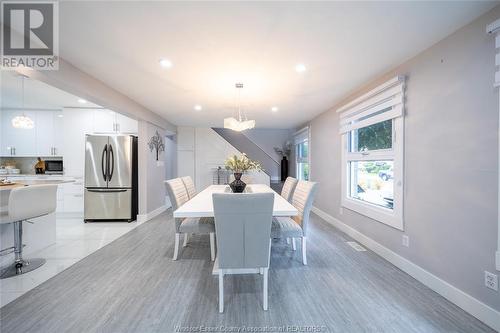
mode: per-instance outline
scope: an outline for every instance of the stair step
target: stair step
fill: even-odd
[[[270,186],[275,192],[280,193],[281,193],[282,188],[284,184],[284,182],[278,181],[279,182],[274,181],[276,182],[272,182],[271,181]]]

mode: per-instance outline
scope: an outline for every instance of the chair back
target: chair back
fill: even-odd
[[[274,193],[244,193],[240,194],[222,193],[213,193],[213,201],[215,220],[219,268],[223,269],[232,268],[263,268],[269,266],[270,237],[274,199]]]
[[[56,210],[57,202],[57,189],[58,185],[52,184],[45,185],[33,185],[22,187],[12,189],[9,196],[8,211],[8,216],[11,221],[20,221],[38,217],[52,213]]]
[[[287,201],[291,202],[292,196],[296,186],[298,182],[298,180],[292,177],[287,177],[284,184],[281,192],[281,196],[287,200]]]
[[[185,186],[181,178],[177,178],[165,181],[165,186],[171,202],[173,211],[177,209],[189,200],[188,194]]]
[[[181,179],[183,182],[186,188],[188,195],[189,199],[192,199],[197,193],[194,183],[191,177],[189,176],[185,176],[187,177],[182,177]]]
[[[298,210],[299,214],[291,218],[303,228],[303,234],[306,235],[309,218],[310,213],[314,199],[317,189],[317,183],[308,181],[298,181],[293,194],[292,199],[292,205]]]

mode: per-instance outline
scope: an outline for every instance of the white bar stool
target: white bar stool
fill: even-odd
[[[57,185],[34,185],[12,189],[9,196],[8,211],[0,213],[0,224],[13,223],[14,227],[14,244],[13,251],[15,255],[15,262],[0,269],[0,279],[4,279],[10,277],[26,273],[37,269],[45,263],[45,259],[38,258],[27,260],[23,259],[22,254],[23,245],[22,240],[23,229],[22,222],[52,213],[56,210],[57,198]]]

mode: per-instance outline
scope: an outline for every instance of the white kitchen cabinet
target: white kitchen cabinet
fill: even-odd
[[[54,156],[54,134],[55,130],[54,111],[36,111],[35,125],[36,141],[35,143],[36,147],[36,152],[38,156]]]
[[[63,185],[58,185],[57,196],[57,201],[56,212],[64,212],[64,190],[62,186]]]
[[[116,116],[115,112],[109,110],[103,109],[95,109],[93,113],[94,118],[93,121],[93,129],[94,133],[114,133],[115,131]]]
[[[62,210],[66,213],[83,213],[84,211],[84,201],[83,194],[65,194],[64,197],[64,210]]]
[[[64,156],[65,165],[73,174],[72,162],[66,159],[66,154],[70,159],[77,155],[83,156],[84,150],[85,134],[120,134],[138,134],[138,121],[118,113],[104,109],[85,109],[65,108],[64,111],[29,111],[24,113],[35,121],[34,129],[17,129],[13,127],[11,121],[15,116],[22,115],[22,111],[14,110],[1,110],[1,117],[0,156],[29,156],[33,157],[38,156],[44,157],[57,156]],[[70,176],[83,174],[83,160],[80,159],[74,163],[81,163],[82,167],[77,168],[82,172]]]
[[[35,132],[36,124],[36,116],[35,112],[29,111],[24,112],[25,115],[35,121],[35,128],[31,129],[20,129],[12,127],[12,120],[14,117],[23,115],[23,111],[15,110],[1,110],[1,135],[0,156],[36,156],[36,130]]]
[[[116,113],[116,120],[117,132],[125,134],[137,134],[138,132],[138,121],[135,119],[133,119],[118,113]]]
[[[62,110],[60,111],[55,111],[54,114],[54,140],[53,144],[54,150],[54,155],[57,156],[63,156],[63,152],[64,132],[64,115]]]
[[[67,213],[83,213],[84,209],[84,200],[83,196],[84,190],[83,177],[76,177],[74,182],[62,184],[63,194],[63,198],[64,206],[63,211]]]
[[[125,134],[136,134],[138,131],[138,124],[137,120],[128,117],[116,112],[105,109],[94,109],[94,133],[99,134],[99,133],[112,134],[122,133]]]
[[[93,114],[93,110],[85,109],[66,108],[64,112],[63,143],[63,154],[65,175],[73,177],[83,177],[84,173],[85,155],[85,138],[86,134],[92,134],[94,129]]]
[[[17,129],[12,126],[12,118],[19,115],[22,115],[22,111],[10,111],[2,110],[1,125],[1,156],[40,156],[44,157],[51,156],[61,156],[60,147],[62,140],[62,135],[63,127],[62,118],[59,118],[60,111],[34,111],[24,112],[28,116],[34,121],[34,129]]]

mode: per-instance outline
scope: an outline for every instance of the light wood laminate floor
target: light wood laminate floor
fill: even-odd
[[[194,236],[180,254],[180,261],[172,262],[174,225],[170,212],[141,225],[0,309],[0,332],[174,332],[189,328],[232,327],[251,326],[268,328],[267,332],[277,331],[282,326],[314,326],[324,332],[493,332],[488,327],[378,256],[369,251],[357,252],[345,242],[351,239],[312,214],[308,248],[308,267],[301,264],[300,245],[295,253],[283,242],[273,242],[269,286],[269,311],[263,311],[261,304],[261,275],[225,276],[225,313],[218,314],[218,278],[212,274],[208,236]]]

